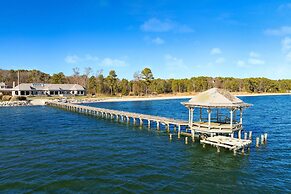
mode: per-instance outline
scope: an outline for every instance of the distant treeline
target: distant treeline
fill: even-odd
[[[150,68],[146,68],[139,72],[134,73],[132,80],[123,79],[119,79],[115,71],[111,70],[107,76],[103,75],[102,71],[98,71],[96,75],[92,75],[92,69],[88,67],[89,68],[85,68],[84,73],[81,74],[79,68],[73,68],[73,75],[69,76],[65,76],[62,72],[56,74],[50,75],[37,70],[20,70],[20,83],[52,83],[56,84],[71,83],[77,83],[87,88],[88,94],[103,95],[139,95],[139,96],[151,94],[181,93],[188,92],[200,92],[208,89],[214,87],[222,88],[232,92],[249,92],[251,93],[270,92],[274,93],[279,92],[291,92],[291,79],[273,80],[265,78],[247,78],[217,77],[215,78],[202,76],[198,77],[193,77],[189,79],[165,79],[155,78]],[[11,87],[14,80],[17,84],[18,74],[18,70],[0,70],[0,82],[4,82]]]

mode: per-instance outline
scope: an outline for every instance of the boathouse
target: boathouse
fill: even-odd
[[[34,83],[22,83],[17,86],[11,89],[12,91],[12,95],[15,96],[68,96],[72,95],[81,96],[85,95],[85,88],[78,84],[54,84]]]
[[[242,101],[242,100],[233,95],[229,92],[225,90],[216,88],[213,88],[198,94],[191,99],[187,102],[181,103],[189,109],[189,126],[192,132],[195,133],[203,134],[207,136],[223,135],[227,135],[233,137],[235,132],[241,133],[243,121],[243,110],[252,105]]]

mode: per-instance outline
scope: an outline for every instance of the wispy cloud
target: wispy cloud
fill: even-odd
[[[101,62],[100,64],[103,66],[108,66],[121,67],[126,66],[126,62],[122,60],[109,58],[104,58]]]
[[[156,18],[151,18],[143,23],[140,27],[141,30],[147,32],[167,32],[171,31],[175,32],[186,33],[193,32],[194,30],[188,26],[183,24],[180,24],[174,21],[168,19],[164,20],[160,20]]]
[[[284,54],[287,61],[290,62],[291,62],[291,38],[289,37],[285,37],[281,42],[283,54]]]
[[[280,26],[282,27],[271,29],[267,29],[263,32],[266,34],[269,35],[277,36],[281,36],[290,35],[291,33],[291,26]]]
[[[213,48],[210,50],[210,54],[213,55],[221,54],[222,52],[220,48]]]
[[[223,64],[225,61],[226,60],[222,57],[221,57],[217,59],[216,58],[215,63],[219,64]]]
[[[69,64],[73,64],[77,63],[80,59],[77,55],[69,55],[65,57],[65,62]]]
[[[253,51],[252,50],[249,54],[249,56],[253,58],[257,58],[260,57],[260,54],[257,53]]]
[[[249,54],[249,56],[248,63],[252,65],[258,65],[265,64],[265,61],[260,58],[260,54],[253,51],[252,50]]]
[[[281,42],[282,46],[282,50],[285,52],[291,50],[291,38],[289,37],[285,37]]]
[[[238,67],[245,67],[246,66],[246,62],[242,60],[238,60],[236,64],[237,64]]]
[[[85,63],[88,65],[92,65],[92,66],[96,65],[103,66],[113,66],[117,67],[126,66],[127,64],[124,60],[111,58],[109,57],[101,59],[99,57],[92,55],[88,54],[83,57],[82,57],[75,55],[69,55],[65,57],[65,62],[69,64],[78,64]]]
[[[291,9],[291,3],[287,3],[285,4],[281,4],[278,8],[279,12],[280,11]]]
[[[150,41],[153,43],[157,45],[161,45],[165,43],[165,42],[162,38],[158,37],[154,38]]]
[[[185,67],[185,66],[184,62],[182,58],[178,58],[173,56],[169,54],[166,54],[164,57],[166,65],[169,67],[174,68],[172,67],[177,68]]]
[[[237,60],[236,64],[238,67],[242,67],[246,68],[249,67],[253,67],[253,65],[262,65],[266,63],[265,60],[262,59],[260,54],[256,52],[252,51],[249,54],[247,59],[245,60]]]
[[[255,58],[249,58],[248,61],[249,64],[254,65],[258,65],[265,64],[265,61],[261,59]]]

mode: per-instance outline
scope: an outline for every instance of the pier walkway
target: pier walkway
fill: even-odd
[[[87,106],[68,103],[56,102],[47,102],[47,105],[62,108],[71,111],[88,114],[91,115],[103,117],[103,118],[114,119],[118,121],[121,121],[129,123],[131,122],[135,125],[138,124],[142,126],[146,124],[149,128],[154,125],[159,130],[162,124],[165,128],[168,132],[170,129],[170,127],[177,128],[179,133],[181,132],[181,128],[185,129],[189,128],[189,124],[188,121],[169,118],[163,117],[137,113],[121,111],[101,108]]]

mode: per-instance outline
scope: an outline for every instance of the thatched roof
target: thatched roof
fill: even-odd
[[[250,104],[244,103],[242,100],[233,95],[229,92],[225,90],[216,88],[213,88],[198,94],[191,99],[187,102],[185,102],[181,103],[188,107],[211,107],[230,108],[248,107],[252,105]]]

